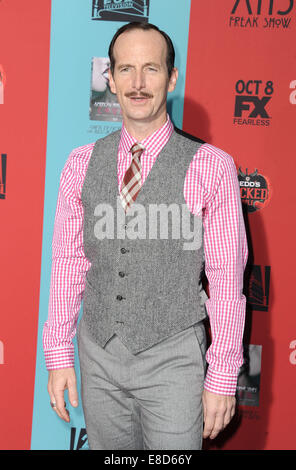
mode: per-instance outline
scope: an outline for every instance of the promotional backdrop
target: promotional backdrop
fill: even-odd
[[[47,389],[47,374],[42,347],[42,329],[47,316],[51,269],[51,245],[60,174],[71,150],[94,141],[121,127],[121,110],[108,85],[108,46],[113,35],[120,26],[130,21],[149,21],[167,32],[174,42],[179,78],[176,90],[169,97],[169,111],[176,126],[230,153],[236,163],[249,245],[249,257],[246,271],[244,292],[247,298],[247,314],[244,340],[245,362],[241,369],[237,387],[238,411],[230,426],[213,442],[204,441],[204,450],[223,449],[296,449],[295,420],[296,324],[293,301],[295,251],[292,246],[295,227],[293,203],[293,180],[296,168],[292,143],[296,120],[295,23],[296,4],[293,0],[141,0],[134,1],[120,0],[0,0],[0,212],[1,216],[0,257],[1,308],[0,325],[0,449],[31,449],[86,450],[88,445],[81,405],[76,409],[70,408],[71,420],[69,424],[62,422],[51,409]],[[79,378],[79,365],[76,358],[76,370]]]

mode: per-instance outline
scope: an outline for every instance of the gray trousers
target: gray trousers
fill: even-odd
[[[203,424],[202,395],[205,370],[205,357],[206,343],[204,326],[201,322],[163,341],[144,351],[134,355],[129,351],[115,334],[103,349],[92,340],[82,318],[78,328],[78,343],[81,377],[81,395],[87,434],[90,449],[116,450],[158,449],[163,450],[192,449],[197,450],[201,449]]]

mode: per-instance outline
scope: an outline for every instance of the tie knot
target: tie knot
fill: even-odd
[[[131,147],[130,151],[132,155],[132,157],[137,156],[139,159],[144,149],[144,147],[137,143],[136,143]]]

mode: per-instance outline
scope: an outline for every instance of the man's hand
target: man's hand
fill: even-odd
[[[50,397],[50,401],[56,405],[52,407],[56,412],[60,418],[67,422],[71,421],[70,420],[68,411],[65,407],[64,394],[64,390],[68,389],[68,395],[70,403],[73,407],[78,407],[78,396],[76,382],[76,376],[74,368],[63,368],[49,371],[48,385],[47,389]]]
[[[208,391],[204,389],[203,396],[204,422],[204,428],[203,437],[213,439],[226,427],[231,420],[235,413],[236,400],[234,396],[229,396],[216,394]]]

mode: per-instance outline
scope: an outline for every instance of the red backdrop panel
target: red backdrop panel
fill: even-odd
[[[271,278],[268,310],[247,312],[246,342],[262,346],[261,390],[259,407],[241,406],[236,419],[214,444],[206,444],[206,448],[245,449],[295,449],[295,435],[293,429],[296,417],[295,396],[295,366],[289,360],[290,342],[295,339],[296,328],[293,302],[295,254],[293,247],[295,228],[293,193],[296,164],[292,152],[292,141],[295,130],[295,120],[296,106],[292,104],[290,84],[296,77],[291,66],[295,61],[292,44],[295,44],[295,16],[296,6],[293,2],[245,1],[228,0],[221,2],[192,2],[186,80],[186,92],[183,127],[187,131],[230,153],[233,157],[238,168],[251,173],[256,169],[270,183],[268,204],[252,213],[245,211],[250,252],[249,265],[270,266]],[[240,98],[243,106],[240,121],[238,120],[239,106]],[[256,107],[257,118],[249,116]]]
[[[38,318],[44,188],[44,181],[46,154],[47,103],[48,91],[50,20],[50,0],[32,0],[20,1],[1,0],[0,5],[0,61],[6,76],[4,95],[4,104],[0,104],[0,154],[7,154],[6,189],[5,198],[0,199],[1,227],[0,250],[1,267],[0,274],[1,296],[0,337],[2,349],[0,369],[1,378],[0,399],[0,448],[5,449],[29,449],[30,443],[35,373],[35,364]]]

